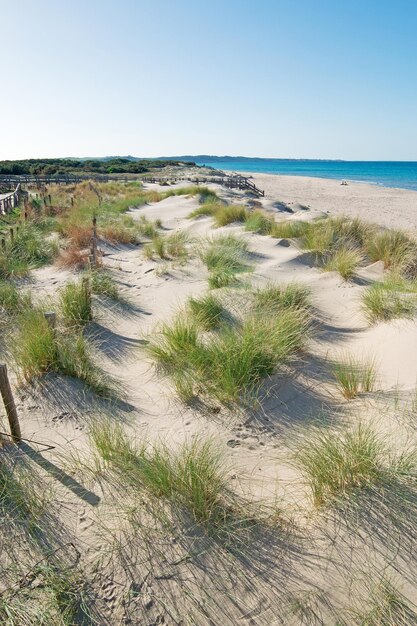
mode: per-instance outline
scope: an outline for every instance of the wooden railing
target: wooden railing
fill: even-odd
[[[22,184],[29,185],[34,185],[40,188],[46,185],[55,184],[76,184],[86,180],[100,182],[107,182],[111,181],[126,182],[133,180],[138,180],[151,183],[166,184],[184,181],[190,182],[194,184],[216,183],[227,187],[250,191],[259,196],[264,196],[264,191],[260,189],[248,178],[240,175],[227,175],[217,170],[216,173],[210,176],[201,177],[195,176],[191,177],[165,176],[146,176],[139,178],[131,178],[126,176],[104,175],[90,175],[76,176],[71,174],[65,175],[38,176],[34,175],[0,175],[0,184],[9,186]]]
[[[15,207],[19,204],[21,193],[21,185],[19,181],[14,191],[0,199],[0,214],[4,215],[10,212]]]

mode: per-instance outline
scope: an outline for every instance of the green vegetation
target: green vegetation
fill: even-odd
[[[0,309],[9,314],[15,314],[30,306],[31,302],[31,297],[29,293],[22,294],[14,284],[8,281],[0,280]]]
[[[255,307],[260,313],[265,312],[271,314],[286,309],[302,309],[307,310],[311,308],[310,290],[306,286],[295,283],[290,283],[286,285],[282,285],[271,283],[254,291],[254,303]]]
[[[343,395],[347,399],[352,399],[358,396],[360,392],[369,392],[373,391],[376,380],[376,369],[374,361],[370,360],[357,360],[349,355],[339,361],[332,364],[332,372],[339,386]]]
[[[247,255],[248,247],[247,243],[244,239],[230,235],[226,235],[211,239],[203,243],[199,252],[200,258],[207,267],[210,273],[209,280],[209,287],[214,288],[225,287],[237,282],[237,274],[250,270],[251,268],[247,261]]]
[[[27,310],[19,316],[19,329],[12,339],[11,352],[18,367],[20,376],[23,381],[29,383],[41,377],[48,372],[56,372],[79,379],[98,394],[107,397],[114,395],[114,388],[111,379],[93,362],[91,346],[81,333],[66,330],[62,332],[58,329],[52,329],[45,318],[43,312],[36,310]]]
[[[305,232],[309,230],[309,223],[301,221],[295,220],[286,220],[279,222],[275,222],[270,233],[272,237],[279,238],[284,238],[288,239],[295,238],[299,238],[303,236]]]
[[[115,158],[111,157],[100,159],[40,159],[12,160],[0,161],[0,174],[10,174],[15,175],[24,174],[56,176],[70,174],[77,176],[86,176],[90,175],[122,173],[129,174],[152,173],[159,169],[169,166],[183,165],[185,162],[168,160],[138,159],[133,157],[125,158]],[[187,162],[188,167],[196,164]]]
[[[60,311],[65,323],[74,326],[81,326],[86,324],[92,320],[91,287],[88,278],[84,277],[79,283],[71,282],[67,283],[60,291]],[[96,285],[97,287],[97,278]]]
[[[209,216],[214,217],[219,210],[224,206],[223,203],[217,202],[210,202],[210,201],[203,204],[192,211],[188,216],[189,219],[195,218],[203,216]]]
[[[158,235],[153,238],[151,242],[145,245],[143,250],[145,258],[152,259],[154,255],[164,260],[178,260],[184,262],[186,261],[189,255],[189,244],[192,242],[190,236],[185,231],[177,231],[165,236]]]
[[[119,425],[99,423],[91,431],[91,439],[99,455],[118,476],[129,485],[140,498],[144,492],[152,499],[160,499],[170,505],[172,512],[178,514],[182,520],[184,511],[192,522],[204,528],[209,535],[228,541],[240,527],[247,526],[248,522],[241,515],[236,499],[227,488],[227,471],[217,445],[211,440],[205,441],[195,438],[189,443],[185,443],[174,453],[163,443],[156,444],[151,447],[142,442],[138,444],[129,440]]]
[[[382,261],[385,268],[402,272],[413,269],[417,262],[417,244],[404,232],[397,230],[382,230],[374,235],[366,244],[366,252],[371,261]]]
[[[397,275],[391,275],[382,281],[375,283],[366,289],[362,298],[363,310],[370,324],[380,321],[387,321],[397,318],[413,318],[417,313],[417,282],[404,279]]]
[[[272,234],[275,230],[276,223],[272,216],[269,215],[265,212],[258,209],[248,214],[245,223],[245,229],[259,234],[266,235]]]
[[[385,577],[371,589],[370,596],[367,600],[367,608],[358,610],[349,611],[349,617],[352,623],[356,626],[408,626],[416,623],[417,617],[415,611],[404,596],[393,584],[390,580]]]
[[[379,437],[371,427],[359,424],[355,429],[341,434],[337,434],[330,432],[317,432],[308,442],[298,455],[296,461],[299,468],[307,480],[310,488],[315,506],[320,507],[341,499],[349,498],[357,492],[369,487],[381,488],[395,480],[409,480],[414,476],[417,465],[417,453],[413,451],[395,456],[387,446],[384,440]]]
[[[225,405],[256,397],[258,390],[265,378],[271,375],[299,351],[304,345],[308,332],[309,323],[306,314],[300,310],[288,309],[277,315],[254,315],[243,320],[240,326],[232,327],[225,325],[209,342],[201,341],[195,324],[183,316],[178,318],[170,325],[164,325],[159,336],[151,340],[148,347],[149,354],[161,371],[172,378],[178,394],[184,400],[190,400],[193,396],[200,395],[217,400]]]
[[[90,272],[91,288],[93,294],[105,296],[114,300],[121,300],[120,295],[118,287],[113,278],[111,272],[102,268],[94,270]]]
[[[8,278],[14,276],[19,276],[27,274],[30,269],[44,265],[51,262],[56,255],[57,251],[57,246],[46,238],[40,229],[34,224],[20,224],[18,231],[16,228],[13,240],[9,235],[6,239],[6,247],[0,251],[0,279]]]
[[[352,279],[358,267],[362,264],[364,259],[363,256],[359,250],[346,247],[341,247],[336,250],[327,258],[323,264],[323,269],[326,271],[335,271],[339,273],[345,281]]]
[[[206,331],[211,331],[217,329],[220,325],[225,311],[223,306],[219,300],[212,294],[208,294],[199,298],[189,298],[188,306],[192,320]]]
[[[214,215],[215,224],[219,227],[225,226],[232,223],[239,222],[245,222],[249,214],[247,210],[244,206],[238,205],[223,205],[225,206],[220,206]]]

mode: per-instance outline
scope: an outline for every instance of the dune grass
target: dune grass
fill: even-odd
[[[91,271],[89,276],[92,293],[110,298],[117,301],[121,300],[120,291],[110,271],[100,268]]]
[[[93,360],[91,346],[81,333],[75,331],[52,329],[45,318],[43,312],[38,310],[28,310],[20,315],[17,333],[12,337],[11,346],[11,352],[18,369],[21,382],[30,383],[40,378],[49,372],[55,372],[79,379],[99,395],[106,397],[111,397],[115,395],[114,384],[110,377],[101,370]]]
[[[263,287],[256,289],[254,293],[254,304],[256,311],[269,313],[278,312],[284,309],[302,309],[307,310],[311,308],[311,292],[307,286],[296,283],[290,283],[286,285],[282,285],[273,283],[270,283]]]
[[[326,271],[335,271],[339,273],[343,279],[347,281],[352,279],[357,269],[363,262],[364,258],[360,250],[345,246],[341,246],[333,252],[330,255],[324,262],[322,267]]]
[[[241,222],[245,222],[249,215],[248,210],[244,206],[240,205],[223,205],[225,206],[220,206],[213,216],[216,226],[219,227],[225,226],[232,223]]]
[[[244,239],[231,235],[224,235],[202,242],[199,252],[200,258],[210,272],[209,281],[209,287],[214,288],[225,287],[237,282],[237,274],[244,272],[250,271],[251,267],[247,260],[248,244]]]
[[[151,259],[156,256],[163,260],[177,260],[184,263],[189,257],[189,246],[192,241],[187,232],[183,231],[175,231],[166,236],[158,235],[153,237],[152,241],[144,246],[143,253],[146,259]]]
[[[224,308],[220,301],[212,294],[210,293],[199,298],[190,298],[188,302],[188,308],[192,321],[206,331],[211,331],[217,329],[220,325],[225,312]]]
[[[275,225],[275,221],[273,217],[269,215],[264,211],[257,209],[247,214],[245,222],[245,230],[257,233],[257,234],[268,235],[272,233],[274,229]]]
[[[274,223],[271,229],[270,233],[272,237],[279,238],[298,238],[302,237],[309,228],[309,223],[298,220],[282,220]]]
[[[0,251],[0,279],[10,278],[9,277],[26,275],[30,269],[36,268],[51,262],[58,252],[57,246],[37,228],[35,224],[24,223],[20,225],[19,230],[15,229],[14,240],[7,236],[6,243],[6,247]]]
[[[27,308],[31,305],[31,295],[27,292],[23,293],[11,282],[3,280],[0,280],[0,309],[11,315],[15,314]]]
[[[91,429],[90,438],[98,454],[119,477],[128,484],[139,497],[144,493],[152,499],[158,499],[170,505],[171,512],[184,521],[184,513],[192,523],[200,526],[210,535],[219,538],[230,538],[230,533],[236,530],[237,526],[246,523],[239,515],[240,511],[233,497],[227,488],[227,478],[228,472],[218,446],[214,441],[195,438],[183,444],[174,452],[164,443],[157,443],[151,446],[128,438],[119,425],[98,423]]]
[[[91,285],[88,277],[84,277],[80,282],[69,282],[60,290],[59,299],[60,312],[65,323],[74,326],[81,326],[90,322],[93,318],[91,296]],[[97,287],[97,276],[95,283]]]
[[[401,230],[383,230],[376,233],[366,244],[366,252],[371,261],[382,261],[385,268],[406,273],[408,269],[412,271],[417,264],[417,243]]]
[[[224,205],[222,202],[210,202],[210,201],[203,204],[192,211],[188,216],[189,219],[198,218],[198,217],[207,216],[214,217],[216,214]]]
[[[371,324],[381,321],[387,321],[398,318],[412,318],[416,316],[417,312],[417,283],[403,278],[397,274],[386,277],[383,281],[375,283],[366,289],[362,297],[362,307],[366,317]]]
[[[417,453],[413,450],[395,455],[387,445],[385,440],[370,427],[360,424],[353,429],[340,434],[326,431],[315,433],[296,457],[296,463],[306,479],[310,489],[314,505],[320,507],[351,497],[365,488],[382,488],[396,480],[412,480],[417,467]]]
[[[10,626],[72,626],[79,624],[84,626],[97,623],[92,612],[85,579],[72,568],[40,564],[34,570],[32,576],[36,578],[36,586],[23,586],[17,591],[16,589],[4,593],[0,599],[0,617],[1,623]]]
[[[356,626],[410,626],[417,623],[417,615],[415,609],[393,583],[387,577],[383,577],[380,581],[371,588],[366,604],[366,608],[364,608],[348,611],[350,622]]]
[[[332,372],[343,395],[347,399],[352,399],[356,397],[362,392],[370,392],[374,390],[376,379],[376,366],[374,361],[365,359],[361,360],[356,359],[347,354],[344,358],[332,364]]]
[[[209,399],[214,399],[225,405],[241,402],[249,402],[256,399],[259,389],[265,379],[275,373],[280,367],[288,362],[303,347],[308,335],[309,321],[305,313],[299,310],[287,309],[276,315],[252,315],[242,321],[239,326],[225,326],[209,341],[201,341],[196,324],[183,315],[176,318],[172,324],[163,326],[160,335],[151,339],[147,349],[157,368],[163,373],[170,376],[178,394],[186,402],[199,395]]]

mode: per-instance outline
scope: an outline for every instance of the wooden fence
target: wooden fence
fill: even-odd
[[[20,181],[16,187],[14,191],[2,198],[0,198],[0,214],[4,215],[12,211],[12,209],[18,205],[21,197],[22,191]]]

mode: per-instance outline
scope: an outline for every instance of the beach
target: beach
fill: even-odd
[[[301,205],[313,210],[337,215],[358,216],[366,220],[380,224],[386,227],[413,230],[417,229],[417,192],[405,189],[389,188],[371,184],[350,182],[346,185],[342,185],[340,180],[299,176],[292,176],[269,174],[254,174],[250,172],[238,172],[243,175],[251,178],[259,188],[265,191],[265,207],[271,207],[276,200],[283,202],[296,210]]]

